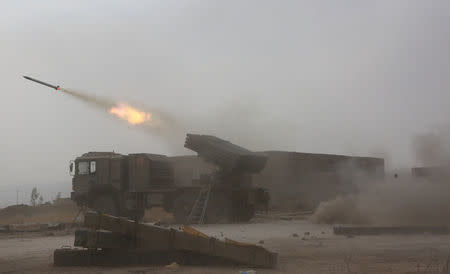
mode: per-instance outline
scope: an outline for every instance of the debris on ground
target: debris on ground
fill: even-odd
[[[248,270],[244,271],[240,271],[240,274],[254,274],[258,273],[254,270]]]
[[[175,262],[172,262],[172,263],[165,266],[166,268],[173,269],[177,269],[179,268],[179,264]]]
[[[77,224],[73,223],[59,223],[55,224],[41,223],[26,223],[24,224],[12,224],[4,225],[0,226],[0,233],[6,233],[10,234],[14,233],[37,232],[44,232],[48,233],[51,231],[59,231],[68,229],[73,228],[77,226]]]
[[[450,234],[450,228],[446,226],[336,226],[332,228],[335,235],[370,235],[393,234],[423,234],[427,233],[434,234]]]
[[[313,211],[298,211],[294,212],[269,212],[268,214],[260,213],[256,213],[255,215],[255,219],[276,219],[289,221],[294,220],[300,220],[309,218],[313,213]]]

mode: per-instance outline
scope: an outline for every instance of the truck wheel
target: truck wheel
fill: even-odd
[[[230,223],[232,220],[232,215],[231,204],[229,200],[225,197],[221,195],[212,195],[210,199],[207,207],[206,216],[206,223],[212,224],[217,223]]]
[[[172,213],[177,224],[186,224],[189,215],[195,202],[195,197],[190,193],[184,193],[173,199],[174,200],[173,205],[173,209]]]
[[[117,203],[113,196],[108,194],[101,194],[97,196],[96,196],[92,203],[91,209],[93,209],[101,213],[108,214],[114,216],[119,216],[119,212]]]
[[[217,224],[217,223],[221,224],[230,223],[231,221],[231,212],[229,207],[225,206],[223,207],[216,207],[212,208],[208,207],[206,215],[206,223],[211,224]]]
[[[246,222],[250,221],[251,218],[253,218],[255,211],[253,205],[248,205],[247,207],[239,211],[237,217],[237,221],[240,222]]]

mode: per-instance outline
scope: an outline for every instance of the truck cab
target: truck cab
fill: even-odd
[[[72,190],[71,197],[79,206],[87,206],[114,215],[119,215],[121,210],[120,203],[123,195],[119,194],[126,189],[126,181],[125,156],[112,152],[87,152],[70,163],[69,169],[72,176]]]
[[[87,152],[70,163],[70,171],[72,175],[72,185],[73,191],[70,197],[80,206],[86,206],[92,209],[115,216],[125,216],[138,219],[142,217],[145,209],[154,205],[170,207],[168,200],[173,192],[173,169],[167,157],[163,155],[151,154],[144,153],[124,155],[111,152]]]

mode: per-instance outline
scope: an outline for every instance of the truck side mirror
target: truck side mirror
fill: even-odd
[[[69,168],[69,174],[72,176],[75,174],[74,161],[70,161]]]

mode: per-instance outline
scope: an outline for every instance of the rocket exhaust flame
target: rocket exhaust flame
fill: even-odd
[[[82,92],[69,89],[63,89],[64,93],[74,97],[90,105],[94,106],[103,110],[133,125],[136,125],[146,123],[146,126],[151,126],[152,128],[160,124],[154,118],[153,113],[147,112],[133,107],[126,103],[117,103],[110,99],[87,94]]]
[[[131,124],[134,125],[141,124],[148,121],[151,121],[152,114],[141,111],[121,102],[118,106],[110,108],[109,113],[113,114],[122,119],[127,121]]]

